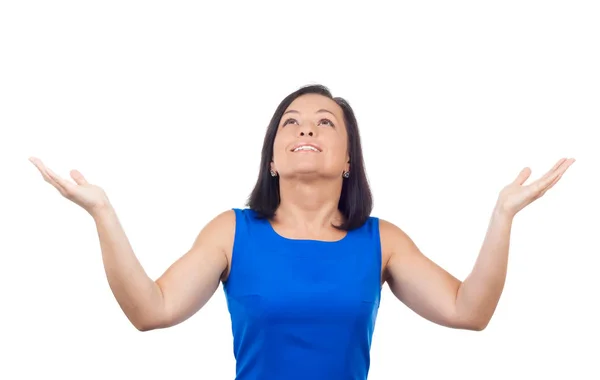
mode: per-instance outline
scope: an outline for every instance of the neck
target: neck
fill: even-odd
[[[330,227],[331,223],[340,224],[342,217],[338,209],[342,186],[342,182],[340,180],[314,183],[295,180],[280,180],[279,186],[280,192],[280,203],[275,218],[276,222],[294,225],[298,227],[303,227],[310,229],[324,227]]]

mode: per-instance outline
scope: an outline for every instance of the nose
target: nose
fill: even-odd
[[[310,123],[306,123],[300,127],[298,133],[300,137],[304,137],[307,136],[312,137],[316,136],[316,128]]]

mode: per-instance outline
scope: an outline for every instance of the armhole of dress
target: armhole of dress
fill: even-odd
[[[382,254],[383,256],[382,248],[380,232],[380,220],[376,217],[372,217],[373,225],[373,232],[374,246],[376,258],[376,264],[379,269],[377,279],[378,277],[378,283],[381,290],[382,285],[383,287],[382,281],[383,259]]]
[[[230,283],[230,281],[235,274],[235,269],[237,260],[238,252],[244,244],[244,233],[246,229],[245,217],[243,209],[236,208],[232,208],[235,214],[234,240],[232,245],[231,260],[230,264],[229,273],[226,280],[223,285],[226,289]]]

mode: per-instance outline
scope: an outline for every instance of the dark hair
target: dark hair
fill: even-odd
[[[347,101],[342,98],[333,97],[329,89],[322,85],[310,85],[301,88],[287,96],[278,106],[268,126],[263,144],[259,175],[255,186],[247,202],[247,206],[256,212],[260,217],[269,219],[273,217],[280,203],[279,182],[279,177],[272,177],[270,173],[270,165],[273,155],[273,147],[279,124],[284,112],[293,101],[300,96],[307,94],[316,94],[328,97],[333,100],[342,108],[348,137],[348,147],[351,166],[349,178],[344,178],[338,208],[344,217],[342,224],[334,227],[348,231],[362,226],[370,215],[373,205],[372,195],[366,174],[357,122],[353,110]]]

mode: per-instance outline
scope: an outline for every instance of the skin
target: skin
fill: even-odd
[[[79,171],[73,170],[70,174],[74,182],[61,178],[39,160],[33,157],[29,160],[37,167],[44,179],[64,196],[87,211],[95,221],[100,242],[105,270],[110,287],[121,308],[134,326],[141,331],[170,327],[185,321],[202,308],[229,274],[235,228],[235,214],[230,209],[217,216],[202,229],[188,251],[174,263],[155,281],[148,277],[135,255],[113,207],[102,189],[88,182]],[[516,214],[555,185],[575,160],[562,158],[542,177],[528,185],[524,184],[532,172],[527,168],[523,169],[516,179],[501,190],[492,212],[485,239],[472,271],[464,281],[460,281],[424,255],[406,233],[390,222],[380,219],[380,234],[382,250],[382,279],[398,299],[424,318],[447,327],[482,331],[490,322],[502,293],[506,277],[511,226]],[[341,108],[333,101],[323,96],[311,94],[299,97],[289,107],[281,120],[274,144],[274,154],[270,169],[279,176],[281,201],[276,217],[271,222],[276,232],[288,238],[333,241],[341,240],[346,233],[331,227],[343,219],[337,207],[341,191],[344,171],[351,171],[347,147],[348,138]],[[299,143],[317,145],[319,152],[292,152]]]
[[[315,94],[298,97],[288,108],[281,119],[274,143],[274,157],[270,167],[279,177],[281,202],[272,224],[276,232],[285,237],[295,239],[309,239],[331,241],[341,240],[346,233],[332,227],[331,222],[338,224],[343,217],[337,207],[341,193],[343,173],[351,170],[347,147],[347,133],[344,123],[343,111],[332,99]],[[292,152],[293,148],[303,144],[315,144],[321,152],[304,151]]]

